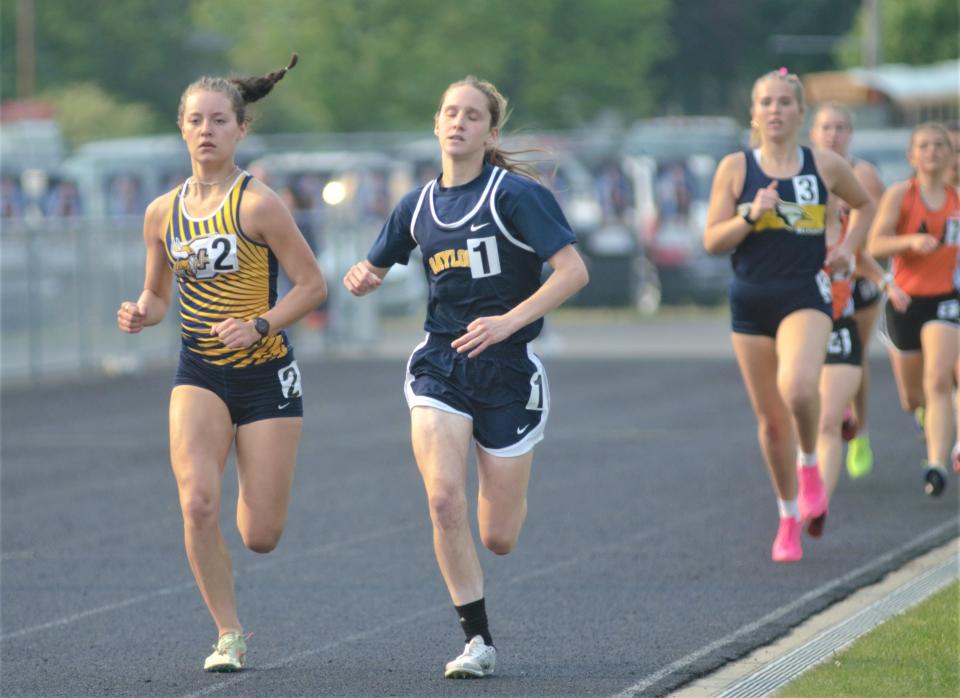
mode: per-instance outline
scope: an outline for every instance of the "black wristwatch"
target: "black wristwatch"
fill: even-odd
[[[755,225],[757,221],[755,219],[751,219],[749,213],[749,209],[740,215],[750,226]]]
[[[270,333],[270,323],[265,318],[261,317],[256,317],[254,320],[254,326],[256,330],[261,336],[261,338],[267,337]]]

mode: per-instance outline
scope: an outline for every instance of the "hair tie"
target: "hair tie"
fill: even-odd
[[[789,72],[787,68],[785,66],[781,66],[776,72],[781,76],[787,76]]]

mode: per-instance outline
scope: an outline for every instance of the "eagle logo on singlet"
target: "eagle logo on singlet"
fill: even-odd
[[[231,234],[218,233],[199,237],[189,241],[173,241],[172,252],[174,273],[180,278],[194,280],[211,279],[217,275],[234,272],[239,269],[236,236]]]
[[[776,205],[774,209],[766,211],[755,224],[753,232],[758,233],[768,230],[786,230],[798,235],[820,235],[824,233],[825,213],[825,206],[818,204],[800,204],[780,200]],[[738,206],[738,214],[749,213],[751,203],[743,203]]]
[[[173,250],[174,264],[173,271],[179,277],[197,278],[197,269],[207,264],[205,251],[194,252],[187,243],[177,242]]]

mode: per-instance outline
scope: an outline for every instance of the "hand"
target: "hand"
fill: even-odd
[[[905,312],[912,299],[909,295],[895,284],[890,281],[885,288],[888,299],[893,306],[895,310],[901,313]]]
[[[502,341],[511,335],[514,331],[512,324],[506,316],[497,316],[481,317],[474,320],[468,325],[466,333],[452,342],[451,346],[459,353],[470,352],[467,358],[474,358],[488,347]]]
[[[828,253],[826,257],[825,263],[831,273],[831,279],[839,281],[845,280],[851,277],[856,267],[856,256],[848,250],[845,245],[841,244],[831,249]]]
[[[117,323],[120,330],[129,333],[138,333],[143,329],[146,315],[146,309],[142,304],[124,301],[118,310],[117,315]]]
[[[355,296],[363,296],[377,289],[382,283],[382,278],[370,270],[365,261],[361,261],[351,267],[345,275],[343,281],[346,288]]]
[[[256,329],[252,320],[246,321],[235,318],[229,318],[211,327],[210,334],[220,338],[225,347],[232,349],[242,349],[250,347],[261,339],[261,335]]]
[[[934,251],[938,247],[939,243],[937,239],[930,235],[925,233],[917,233],[909,237],[910,250],[915,253],[922,255],[928,254]]]
[[[774,210],[779,200],[777,192],[778,180],[773,180],[765,187],[758,190],[752,203],[750,211],[750,218],[756,221],[760,219],[766,211]]]

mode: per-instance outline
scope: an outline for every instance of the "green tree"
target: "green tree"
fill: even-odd
[[[108,133],[110,137],[131,137],[164,130],[153,109],[142,103],[121,103],[95,83],[82,83],[63,87],[45,93],[40,96],[56,105],[60,125],[67,144],[73,147],[92,140],[105,137]],[[109,124],[109,130],[105,131],[104,124]]]
[[[60,0],[33,0],[35,18],[36,90],[41,93],[72,84],[98,82],[109,95],[122,102],[143,103],[173,121],[179,94],[189,78],[200,72],[221,70],[226,66],[217,37],[200,35],[193,27],[189,0],[125,0],[121,2]],[[0,32],[2,71],[0,98],[9,99],[16,95],[16,22],[17,2],[10,0],[3,3]]]
[[[635,118],[653,111],[654,93],[646,78],[652,64],[670,41],[664,32],[668,0],[632,3],[615,0],[504,0],[454,4],[423,0],[365,0],[361,2],[286,0],[265,5],[258,2],[222,3],[202,0],[194,5],[196,25],[205,32],[231,31],[228,56],[241,72],[256,74],[277,67],[293,49],[301,54],[302,63],[288,79],[296,86],[282,85],[259,109],[261,131],[282,128],[342,131],[429,128],[440,92],[450,82],[471,73],[492,80],[512,101],[515,124],[540,128],[573,126],[612,106]]]
[[[730,114],[746,123],[750,87],[759,75],[784,65],[797,74],[836,68],[835,58],[829,48],[830,37],[840,38],[846,34],[860,5],[860,0],[739,0],[735,2],[704,2],[700,0],[673,0],[669,17],[669,31],[673,50],[662,56],[655,69],[662,112],[688,114]]]
[[[960,5],[954,0],[880,0],[882,62],[920,65],[960,58]],[[866,12],[862,9],[858,14],[855,25],[847,37],[838,53],[838,62],[844,67],[854,67],[862,64],[861,50],[862,38],[867,22]]]

